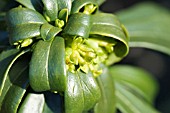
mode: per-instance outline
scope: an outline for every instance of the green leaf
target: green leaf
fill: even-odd
[[[67,83],[67,85],[66,90],[64,94],[66,95],[64,95],[65,101],[65,113],[81,113],[83,111],[84,105],[83,90],[82,92],[81,85],[79,79],[77,75],[70,72],[68,72]]]
[[[130,40],[130,46],[133,47],[141,47],[148,48],[160,51],[170,55],[170,37],[169,39],[170,33],[170,12],[166,9],[154,3],[150,2],[145,2],[147,3],[138,4],[126,10],[121,11],[117,13],[118,16],[121,21],[126,27],[129,33],[131,39]]]
[[[19,112],[17,113],[30,113],[28,112],[35,113],[43,113],[44,106],[45,102],[44,95],[42,94],[29,93],[26,97],[21,106],[19,110],[18,109]]]
[[[103,70],[103,73],[97,77],[97,79],[101,92],[101,98],[98,102],[94,108],[94,113],[115,113],[115,105],[116,107],[115,102],[116,102],[115,95],[115,89],[113,80],[107,68],[107,66],[106,68],[103,64],[102,66]]]
[[[10,70],[12,66],[17,59],[24,54],[30,50],[23,50],[23,51],[19,53],[19,50],[15,49],[11,49],[6,51],[5,51],[0,54],[0,65],[1,69],[0,74],[1,75],[0,78],[0,96],[2,92],[3,91],[6,80],[8,76]]]
[[[58,15],[58,5],[57,0],[42,0],[42,1],[44,5],[44,11],[45,17],[46,15],[49,19],[50,17],[50,21],[55,21],[57,19]]]
[[[0,101],[0,112],[3,113],[16,113],[22,99],[25,93],[28,86],[28,67],[29,59],[25,59],[28,57],[22,57],[20,60],[15,62],[12,66],[7,74],[2,91]]]
[[[90,31],[91,27],[91,16],[86,14],[80,13],[75,13],[77,14],[72,14],[69,18],[68,22],[65,27],[63,31],[63,35],[66,36],[79,36],[84,38],[88,38],[89,36]]]
[[[116,83],[116,101],[117,101],[116,105],[119,110],[123,113],[159,113],[158,111],[154,109],[151,105],[141,98],[140,98],[133,94],[134,93],[127,90],[127,89],[120,84],[118,83]]]
[[[60,0],[56,1],[58,2],[59,11],[63,9],[67,9],[68,10],[68,14],[70,14],[72,6],[72,0]]]
[[[87,111],[92,108],[99,99],[100,97],[100,90],[96,81],[92,74],[93,73],[84,74],[86,73],[80,72],[74,73],[68,72],[68,76],[67,85],[64,97],[65,99],[65,113],[80,113],[84,111]]]
[[[93,5],[97,6],[97,4],[96,0],[79,0],[77,3],[77,0],[74,0],[72,4],[71,14],[72,12],[72,14],[76,13],[81,12],[81,9],[84,9],[82,8],[89,4],[93,4]]]
[[[7,21],[9,26],[11,27],[24,24],[32,23],[37,24],[41,24],[46,23],[46,21],[43,16],[39,13],[33,10],[25,8],[19,7],[15,8],[14,8],[10,10],[7,14]]]
[[[126,32],[122,27],[119,21],[115,15],[104,13],[98,13],[94,15],[92,15],[92,19],[93,23],[90,33],[91,37],[90,35],[91,38],[95,37],[101,39],[101,40],[105,40],[111,42],[111,43],[114,42],[113,45],[114,43],[114,51],[116,55],[116,56],[121,57],[125,57],[123,56],[127,55],[128,51],[129,51],[128,44],[128,37],[125,32]],[[115,41],[117,42],[115,45]],[[103,18],[106,17],[108,18]]]
[[[43,5],[42,0],[15,0],[18,2],[28,8],[33,10],[37,10],[38,12],[42,12],[43,8]]]
[[[40,30],[41,38],[46,41],[53,39],[56,35],[62,31],[62,29],[61,28],[55,27],[48,23],[46,23],[42,25]]]
[[[32,38],[40,35],[40,30],[39,30],[42,24],[46,23],[46,21],[42,15],[35,11],[30,9],[19,7],[17,8],[15,8],[11,10],[7,13],[7,22],[9,29],[9,31],[10,43],[13,44],[16,42],[29,38]]]
[[[18,110],[18,113],[31,113],[29,112],[34,113],[64,113],[62,112],[63,108],[62,99],[60,95],[59,94],[55,94],[50,92],[37,93],[30,91],[29,91],[27,95],[26,94],[25,99],[21,100],[23,101]]]
[[[153,103],[153,101],[157,93],[158,89],[158,85],[157,83],[150,73],[147,72],[140,68],[126,65],[117,65],[110,68],[110,71],[114,80],[123,85],[128,89],[129,89],[134,92],[133,93],[141,96],[147,100],[148,102]]]
[[[33,52],[32,58],[30,64],[30,73],[29,71],[30,83],[31,87],[36,91],[44,91],[48,90],[53,91],[63,91],[65,90],[66,82],[66,74],[65,55],[65,48],[64,39],[61,37],[56,36],[53,40],[49,41],[43,41],[41,40],[37,43],[35,48]]]
[[[30,9],[35,10],[31,0],[25,0],[27,1],[23,0],[15,0],[26,7]]]
[[[24,39],[33,38],[39,36],[40,36],[40,30],[39,30],[41,26],[40,24],[22,24],[24,25],[19,25],[9,28],[9,34],[10,40],[9,38],[10,44],[14,45],[16,42],[23,41]]]
[[[9,71],[8,67],[9,69],[9,66],[12,61],[15,57],[19,51],[16,49],[10,49],[12,50],[3,51],[0,55],[0,65],[1,69],[0,74],[0,94],[2,99],[2,95],[4,95],[1,93],[5,93],[8,91],[5,89],[4,88],[5,81],[4,77],[8,78],[7,77],[7,75]],[[1,99],[0,103],[3,101]],[[7,70],[8,70],[8,72],[6,72]],[[7,91],[3,91],[4,90],[5,90]]]
[[[63,22],[67,23],[69,14],[69,10],[65,8],[66,9],[62,9],[59,13],[59,19],[65,21]]]

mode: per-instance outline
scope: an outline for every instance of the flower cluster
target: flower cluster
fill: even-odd
[[[103,62],[108,58],[108,54],[112,52],[113,52],[113,48],[114,44],[112,42],[112,44],[98,40],[94,39],[84,39],[81,37],[76,37],[72,39],[70,40],[72,41],[67,40],[66,43],[67,44],[66,49],[66,61],[67,69],[72,72],[74,73],[75,71],[80,70],[86,73],[90,72],[88,71],[90,70],[93,74],[95,77],[101,74],[102,73],[102,69],[99,68],[99,64]],[[70,42],[72,43],[69,43]]]
[[[127,43],[127,38],[125,32],[125,30],[114,15],[103,13],[98,13],[98,3],[94,0],[87,0],[75,1],[77,0],[72,1],[68,1],[62,1],[58,2],[54,1],[46,2],[48,1],[43,1],[41,5],[35,2],[34,4],[28,3],[29,4],[24,4],[27,8],[20,6],[11,10],[7,16],[10,35],[10,43],[17,46],[17,48],[21,48],[29,46],[34,44],[39,40],[49,41],[53,40],[57,36],[61,36],[65,41],[65,57],[66,57],[65,61],[67,69],[68,70],[74,73],[80,70],[87,73],[91,70],[95,77],[102,73],[102,69],[99,68],[100,63],[104,63],[108,58],[109,54],[114,52],[119,57],[125,56],[128,50]],[[122,48],[126,51],[118,51],[113,47],[118,48]],[[43,10],[40,6],[44,6]],[[15,19],[17,21],[12,21]],[[34,7],[37,6],[37,8]]]

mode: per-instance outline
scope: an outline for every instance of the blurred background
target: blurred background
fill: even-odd
[[[160,87],[160,89],[157,97],[155,103],[156,108],[162,113],[170,113],[170,67],[169,69],[170,63],[170,56],[167,55],[159,52],[147,49],[139,48],[130,48],[130,52],[128,56],[123,59],[124,60],[119,63],[124,64],[128,64],[141,67],[153,74],[156,79],[158,80]],[[106,2],[101,6],[101,10],[105,12],[114,13],[122,10],[132,6],[139,3],[144,2],[151,1],[157,3],[162,6],[169,9],[170,11],[170,0],[106,0]]]

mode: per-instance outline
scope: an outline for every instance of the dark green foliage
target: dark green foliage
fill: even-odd
[[[0,40],[0,51],[3,50],[0,55],[0,113],[28,113],[26,112],[36,113],[115,113],[117,108],[124,113],[131,113],[136,112],[143,113],[147,112],[154,113],[158,113],[152,106],[153,101],[157,90],[157,85],[153,78],[150,78],[151,75],[137,68],[125,66],[113,66],[111,69],[109,65],[119,61],[127,55],[129,51],[129,37],[126,29],[114,14],[102,13],[99,11],[99,7],[103,2],[105,0],[15,0],[22,5],[7,12],[0,14],[0,23],[4,23],[3,27],[7,25],[9,28],[4,28],[0,27],[0,36],[6,37]],[[128,22],[135,22],[133,16],[129,17],[125,16],[130,14],[127,12],[123,12],[118,14],[127,27],[130,32],[131,44],[133,44],[136,36],[133,35],[133,25],[137,28],[142,24],[128,24]],[[8,29],[9,41],[11,45],[3,42],[8,40],[6,35],[1,35],[1,34],[6,33],[7,35],[6,29]],[[66,49],[72,49],[71,52],[75,52],[76,56]],[[137,37],[137,41],[141,41],[142,37]],[[152,9],[154,13],[156,15],[157,10]],[[156,43],[159,47],[163,43]],[[145,36],[146,30],[142,36]],[[168,51],[169,47],[170,46],[166,46]],[[132,16],[139,12],[135,12]],[[151,22],[148,18],[148,23]],[[72,63],[76,65],[69,65]],[[129,72],[130,74],[126,76]]]

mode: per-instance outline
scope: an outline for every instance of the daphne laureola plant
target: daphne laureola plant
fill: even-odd
[[[0,56],[0,97],[0,113],[28,113],[26,112],[34,113],[58,113],[62,112],[69,113],[92,113],[90,112],[99,113],[114,113],[116,104],[115,93],[115,86],[109,71],[108,70],[109,66],[125,57],[128,53],[129,49],[128,43],[129,39],[127,30],[119,21],[115,15],[99,11],[99,7],[104,0],[15,0],[20,4],[17,8],[12,8],[6,15],[6,19],[9,35],[9,41],[11,45],[8,49],[2,52]]]

